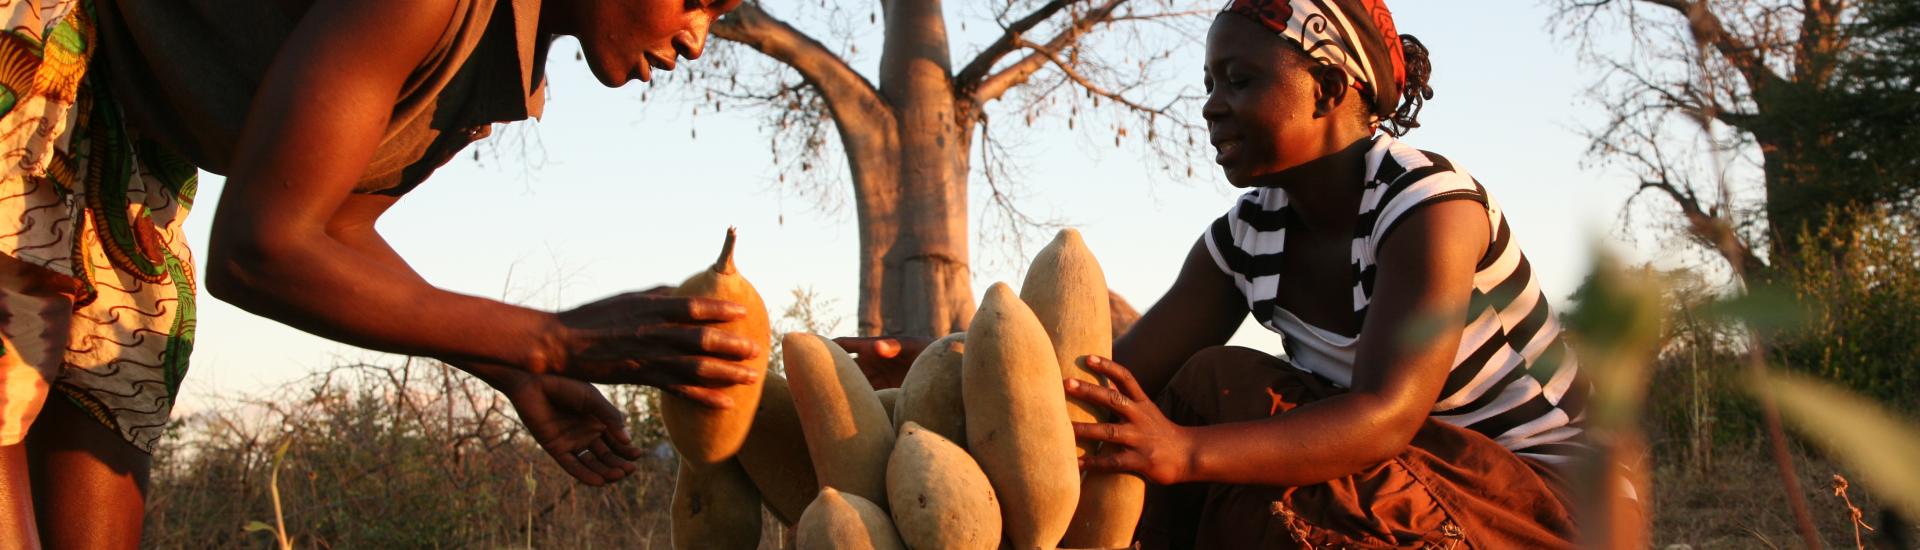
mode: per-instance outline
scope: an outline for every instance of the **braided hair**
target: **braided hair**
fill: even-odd
[[[1401,34],[1399,38],[1405,66],[1405,84],[1401,86],[1398,104],[1393,113],[1380,113],[1381,128],[1396,138],[1421,125],[1417,119],[1426,101],[1433,97],[1433,91],[1429,83],[1432,69],[1428,48],[1413,35]]]

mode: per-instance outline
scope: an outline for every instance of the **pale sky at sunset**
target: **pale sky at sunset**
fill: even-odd
[[[604,89],[574,57],[575,42],[556,42],[548,72],[551,93],[544,118],[533,128],[545,150],[545,163],[529,167],[510,157],[477,164],[470,154],[460,156],[389,212],[379,228],[399,252],[430,281],[449,289],[553,310],[623,291],[679,281],[712,260],[726,226],[739,226],[738,264],[779,316],[795,287],[810,287],[836,302],[843,333],[853,329],[857,232],[851,207],[832,212],[777,186],[759,115],[741,108],[689,117],[687,105],[650,95],[655,104],[643,110],[640,82],[618,89]],[[1626,175],[1585,165],[1585,142],[1576,132],[1601,118],[1597,107],[1582,98],[1595,70],[1577,65],[1573,44],[1556,41],[1546,28],[1547,8],[1529,2],[1455,2],[1400,0],[1392,2],[1401,32],[1418,35],[1432,50],[1434,97],[1407,142],[1445,155],[1474,174],[1503,206],[1547,293],[1561,308],[1589,265],[1593,238],[1611,229],[1631,185]],[[1174,179],[1135,158],[1134,149],[1114,149],[1108,133],[1091,140],[1043,124],[1024,137],[1031,210],[1078,226],[1104,267],[1110,286],[1144,311],[1164,291],[1189,245],[1238,195],[1213,171],[1211,147],[1192,150],[1198,171],[1191,180]],[[176,413],[216,406],[214,397],[260,392],[343,360],[382,357],[300,332],[222,303],[202,291],[195,354]],[[187,225],[196,255],[203,251],[222,178],[203,173],[198,204]],[[973,289],[977,296],[996,280],[1019,281],[1005,262],[985,262],[986,244],[976,239]],[[988,23],[976,18],[955,40],[955,66],[971,56]],[[1173,57],[1189,64],[1179,85],[1198,85],[1201,50],[1195,37]],[[1279,339],[1248,323],[1235,342],[1279,352]],[[772,1],[767,10],[784,16],[817,4]],[[948,1],[950,24],[983,10]],[[1029,240],[1035,250],[1049,236],[1035,233]],[[972,201],[976,223],[984,200]],[[871,62],[855,68],[873,74]]]

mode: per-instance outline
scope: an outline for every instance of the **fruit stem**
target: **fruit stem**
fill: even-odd
[[[729,227],[727,231],[723,247],[718,258],[711,268],[714,272],[722,274],[731,274],[735,272],[735,268],[733,262],[733,253],[736,241],[736,227]]]

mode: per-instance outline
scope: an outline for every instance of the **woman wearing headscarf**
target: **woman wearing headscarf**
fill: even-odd
[[[1193,244],[1171,289],[1115,344],[1114,359],[1090,358],[1089,366],[1113,380],[1113,388],[1068,382],[1068,395],[1112,410],[1113,422],[1075,424],[1077,437],[1105,443],[1106,452],[1082,458],[1084,469],[1138,473],[1153,484],[1138,536],[1145,548],[1412,547],[1544,548],[1569,546],[1573,529],[1559,469],[1580,451],[1586,384],[1497,201],[1458,164],[1400,141],[1430,94],[1426,50],[1416,39],[1398,34],[1389,10],[1381,0],[1233,0],[1215,19],[1206,41],[1204,116],[1219,165],[1232,185],[1249,190]],[[1285,357],[1223,345],[1248,315],[1283,337]]]

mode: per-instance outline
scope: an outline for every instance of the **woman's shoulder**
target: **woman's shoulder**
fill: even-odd
[[[1368,156],[1369,176],[1362,199],[1363,216],[1375,235],[1383,234],[1399,218],[1420,206],[1448,200],[1469,200],[1481,203],[1491,209],[1493,205],[1484,187],[1466,170],[1443,155],[1419,148],[1391,136],[1384,135]]]
[[[1361,210],[1387,215],[1391,213],[1402,213],[1416,206],[1444,198],[1470,198],[1486,205],[1486,190],[1465,168],[1442,155],[1418,148],[1398,138],[1381,135],[1380,142],[1367,157],[1367,189],[1361,198]]]
[[[1467,175],[1465,171],[1443,155],[1417,147],[1413,144],[1388,134],[1383,134],[1376,138],[1376,143],[1367,155],[1367,185],[1371,187],[1408,186],[1426,178],[1437,176],[1451,177]]]

